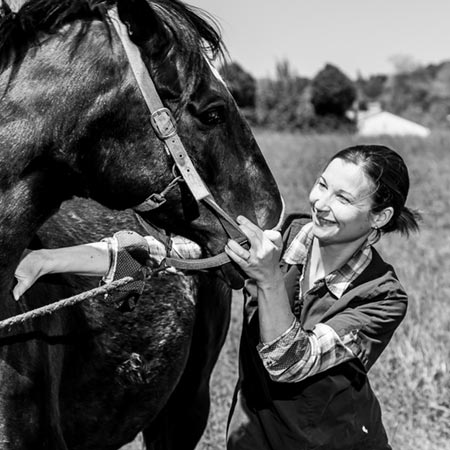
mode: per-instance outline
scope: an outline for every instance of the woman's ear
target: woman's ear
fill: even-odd
[[[384,226],[390,221],[393,216],[394,212],[393,207],[388,207],[377,213],[371,213],[371,217],[370,220],[372,228],[380,229]]]
[[[118,0],[117,4],[118,14],[121,21],[127,26],[130,39],[137,45],[153,40],[154,48],[160,50],[162,46],[165,46],[169,38],[168,33],[162,21],[158,15],[147,0]]]

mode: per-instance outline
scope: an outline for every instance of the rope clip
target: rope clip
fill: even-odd
[[[149,278],[153,277],[154,276],[158,276],[159,273],[165,271],[170,267],[167,263],[166,258],[163,258],[159,264],[159,265],[154,268],[149,269]]]

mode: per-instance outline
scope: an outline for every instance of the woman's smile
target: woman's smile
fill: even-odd
[[[326,219],[317,214],[317,212],[313,212],[313,218],[317,225],[321,227],[328,227],[337,225],[337,224],[334,220]]]

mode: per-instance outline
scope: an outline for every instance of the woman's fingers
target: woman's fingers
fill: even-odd
[[[257,232],[259,231],[260,233],[261,229],[259,227],[247,218],[244,216],[238,216],[236,220],[238,224],[246,227],[250,230]]]
[[[263,235],[263,231],[256,225],[244,216],[238,216],[236,220],[239,225],[242,232],[249,240],[250,244],[254,244],[257,242],[261,241]]]
[[[228,255],[234,261],[238,263],[242,263],[247,261],[250,257],[250,251],[245,249],[239,244],[235,241],[231,239],[227,242],[227,243],[225,247],[225,251]]]
[[[281,248],[282,246],[282,236],[280,232],[275,230],[264,230],[263,232],[264,236],[272,242],[277,248]]]
[[[237,242],[230,240],[231,248],[237,256],[247,261],[252,254],[260,254],[261,249],[265,253],[274,247],[278,250],[282,248],[282,236],[278,231],[272,230],[264,230],[264,231],[244,216],[238,216],[237,221],[243,233],[248,239],[250,246],[250,250],[243,249]]]
[[[18,280],[17,283],[13,289],[12,293],[15,300],[18,301],[23,294],[29,287],[26,283],[21,280]]]
[[[17,281],[17,282],[12,291],[13,296],[16,301],[30,288],[39,277],[41,272],[42,262],[39,256],[39,251],[31,252],[27,250],[16,268],[14,275]]]
[[[19,300],[22,295],[30,288],[36,279],[36,276],[30,271],[25,271],[20,265],[15,273],[15,277],[18,283],[14,287],[12,292],[15,300]]]

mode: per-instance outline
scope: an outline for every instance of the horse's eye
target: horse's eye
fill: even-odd
[[[225,118],[225,112],[223,107],[215,107],[206,111],[199,116],[200,120],[206,125],[211,125],[211,126],[220,124],[220,123],[224,122]]]

